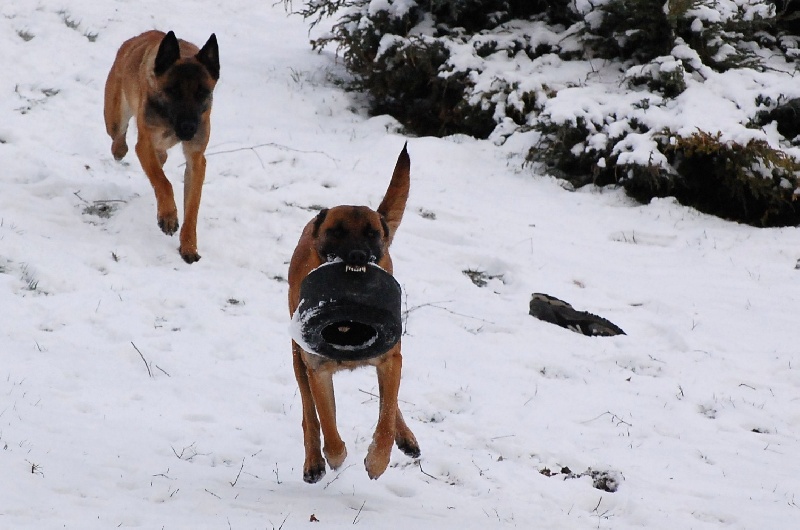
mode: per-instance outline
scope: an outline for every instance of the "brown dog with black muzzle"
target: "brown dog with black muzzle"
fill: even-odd
[[[378,422],[364,462],[369,478],[376,479],[387,469],[393,444],[413,458],[419,457],[420,449],[415,436],[406,424],[398,407],[398,396],[402,364],[401,347],[399,342],[388,351],[376,357],[358,361],[337,361],[303,350],[293,339],[292,344],[294,370],[301,396],[303,412],[302,424],[305,448],[304,481],[314,484],[326,474],[325,460],[332,469],[338,469],[347,456],[346,446],[337,430],[333,375],[338,370],[369,366],[376,366],[380,398]],[[389,247],[404,213],[410,186],[410,160],[405,146],[399,156],[388,189],[377,211],[364,206],[339,206],[323,210],[305,226],[290,263],[289,274],[289,313],[293,316],[300,303],[300,287],[303,280],[312,270],[329,261],[340,260],[357,270],[373,262],[391,274],[393,270]],[[321,448],[320,427],[324,438],[324,449]]]
[[[218,80],[220,70],[217,40],[213,33],[201,50],[191,43],[177,39],[173,32],[148,31],[123,43],[110,70],[105,87],[104,117],[107,131],[112,140],[111,152],[116,160],[121,160],[128,151],[126,135],[130,118],[135,116],[138,132],[136,154],[155,192],[158,225],[165,234],[172,235],[177,231],[179,224],[173,189],[162,168],[167,159],[167,150],[178,143],[182,144],[186,162],[184,177],[184,223],[180,233],[180,254],[188,264],[198,261],[196,226],[206,168],[205,150],[209,140],[212,94]]]

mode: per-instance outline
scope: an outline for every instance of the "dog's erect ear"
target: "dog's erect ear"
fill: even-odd
[[[156,57],[154,71],[156,76],[160,76],[166,72],[180,57],[180,50],[178,41],[173,31],[169,31],[164,37],[161,42]]]
[[[409,193],[410,185],[410,158],[407,151],[407,142],[397,159],[396,165],[389,186],[383,199],[377,210],[378,213],[384,218],[389,230],[389,235],[387,238],[387,246],[389,245],[402,219]]]
[[[319,231],[321,225],[324,221],[326,217],[328,212],[327,208],[320,210],[314,221],[312,236],[317,239]]]
[[[391,233],[390,229],[384,217],[380,215],[380,219],[381,223],[384,233],[384,238],[389,238],[391,234]]]
[[[215,81],[219,79],[220,70],[219,53],[217,41],[215,34],[212,34],[201,50],[197,53],[196,57],[199,62],[205,66],[211,76]]]

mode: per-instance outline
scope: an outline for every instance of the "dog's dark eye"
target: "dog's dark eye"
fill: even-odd
[[[169,96],[175,98],[180,96],[180,92],[178,88],[174,86],[169,86],[164,89],[164,92]]]
[[[347,230],[340,224],[339,224],[327,230],[327,234],[332,237],[337,239],[341,239],[347,236]]]
[[[198,87],[195,93],[196,97],[199,99],[205,99],[210,93],[210,91],[203,87]]]
[[[380,234],[380,232],[371,227],[367,227],[364,231],[364,236],[369,239],[375,239],[379,238]]]

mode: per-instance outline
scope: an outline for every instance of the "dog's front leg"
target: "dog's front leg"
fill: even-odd
[[[157,203],[157,215],[158,225],[165,234],[172,235],[177,231],[179,225],[173,189],[162,169],[162,162],[145,127],[140,127],[136,147],[136,152],[143,169],[149,180],[154,190]]]
[[[397,344],[376,367],[379,387],[379,416],[376,428],[364,462],[370,479],[376,479],[381,476],[388,466],[396,432],[398,407],[398,396],[402,364],[402,358],[399,344]]]
[[[296,343],[292,340],[293,360],[293,366],[301,397],[302,407],[302,426],[304,439],[305,457],[303,472],[303,480],[308,483],[314,483],[320,480],[326,473],[325,464],[321,451],[321,444],[320,427],[312,394],[310,388],[306,366],[302,358],[302,351]]]
[[[196,230],[198,215],[206,169],[206,159],[202,150],[198,151],[192,150],[185,145],[184,150],[186,161],[186,166],[184,176],[184,222],[180,234],[180,244],[179,251],[183,259],[188,263],[193,263],[199,260],[200,256],[197,251],[197,239]]]
[[[324,446],[323,451],[329,466],[334,470],[340,467],[347,455],[346,446],[339,434],[336,422],[336,409],[333,382],[333,371],[323,364],[308,372],[308,378],[312,395],[314,400],[324,440]]]

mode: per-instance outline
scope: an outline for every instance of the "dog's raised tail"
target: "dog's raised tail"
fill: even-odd
[[[409,193],[410,185],[410,158],[407,151],[407,141],[397,159],[395,168],[388,188],[382,201],[377,210],[377,211],[384,219],[389,229],[388,245],[390,244],[397,229],[401,222],[404,212]]]

